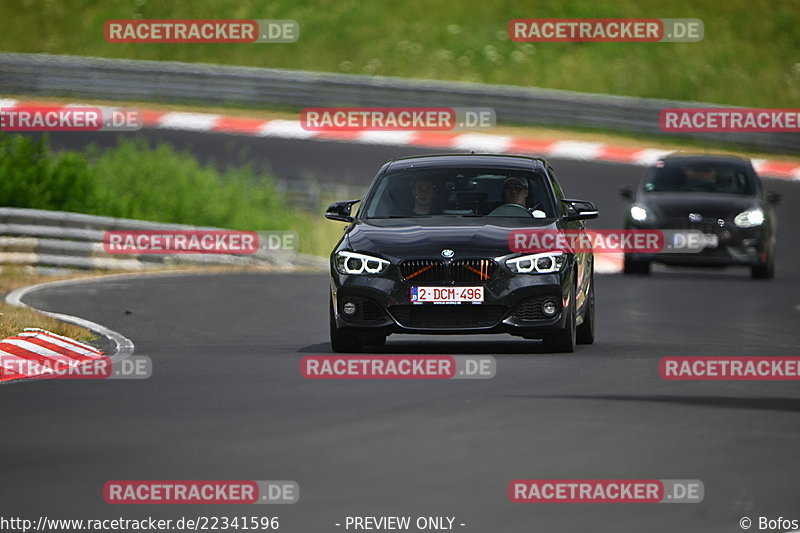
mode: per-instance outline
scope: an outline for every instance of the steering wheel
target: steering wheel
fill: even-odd
[[[523,205],[508,203],[499,206],[485,216],[510,217],[518,217],[523,216],[532,217],[532,214]]]

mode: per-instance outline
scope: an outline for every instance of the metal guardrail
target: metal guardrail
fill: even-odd
[[[327,259],[281,250],[260,249],[256,253],[245,255],[223,254],[160,254],[120,255],[106,253],[102,242],[105,231],[112,230],[125,231],[148,230],[219,230],[220,228],[199,227],[177,224],[166,224],[129,219],[106,217],[65,212],[2,207],[0,211],[0,265],[23,265],[64,268],[138,271],[167,266],[214,266],[218,265],[241,266],[258,266],[278,268],[327,268]]]
[[[725,142],[748,148],[769,151],[797,153],[800,142],[800,133],[694,133],[666,134],[659,129],[659,113],[663,108],[726,107],[707,103],[626,97],[522,87],[408,79],[190,63],[108,59],[72,56],[4,53],[0,55],[0,92],[10,94],[55,95],[76,97],[177,103],[242,104],[255,107],[268,106],[308,107],[313,106],[458,106],[493,107],[499,122],[556,126],[598,128],[671,137],[695,138],[704,141]]]
[[[295,178],[275,180],[276,190],[284,199],[289,206],[313,212],[319,212],[318,216],[322,216],[321,211],[332,202],[362,198],[366,192],[367,186],[360,187],[337,183],[333,184]]]

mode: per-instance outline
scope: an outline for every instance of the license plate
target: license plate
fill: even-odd
[[[715,249],[719,247],[719,236],[715,234],[708,234],[694,231],[675,231],[672,235],[672,245],[668,248],[674,248],[682,252],[699,252],[706,248]]]
[[[465,302],[478,303],[482,303],[484,299],[484,287],[480,286],[470,287],[445,287],[415,286],[411,288],[411,302],[420,303],[461,303]]]

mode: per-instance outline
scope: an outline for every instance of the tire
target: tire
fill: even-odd
[[[766,261],[758,264],[751,267],[751,278],[756,279],[773,279],[775,267],[774,264],[774,254],[768,253]]]
[[[364,339],[359,335],[355,333],[340,329],[336,326],[335,315],[333,309],[332,298],[329,303],[330,327],[330,341],[333,351],[339,353],[358,353],[362,351],[364,346]]]
[[[625,255],[624,262],[624,267],[623,272],[627,275],[649,275],[650,273],[651,263],[648,261],[634,261],[629,259],[628,255]]]
[[[561,353],[569,353],[574,352],[576,341],[576,322],[575,317],[576,313],[575,296],[575,287],[573,283],[571,287],[570,302],[569,307],[565,311],[567,314],[567,320],[563,329],[549,333],[543,339],[545,348],[548,352]]]
[[[595,339],[595,307],[594,284],[593,273],[590,282],[590,287],[587,301],[584,306],[584,315],[582,324],[576,328],[576,340],[577,344],[593,344]]]

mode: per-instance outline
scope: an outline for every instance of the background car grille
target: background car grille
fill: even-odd
[[[542,310],[542,306],[544,302],[549,300],[554,301],[560,310],[560,299],[553,296],[542,295],[528,298],[522,301],[514,310],[513,317],[518,320],[528,321],[550,319],[558,315],[546,316]]]
[[[423,259],[421,260],[409,260],[405,261],[400,264],[400,271],[403,278],[410,281],[419,282],[440,282],[445,280],[445,267],[442,261]]]
[[[707,234],[714,234],[724,238],[730,237],[730,231],[725,226],[721,226],[717,223],[717,219],[704,220],[700,222],[692,222],[688,220],[665,222],[660,229],[670,230],[693,231],[700,231]]]
[[[400,263],[400,273],[405,280],[415,282],[443,282],[447,281],[460,282],[479,282],[486,281],[494,275],[497,266],[494,260],[488,259],[463,259],[454,261],[447,266],[443,261],[428,259],[408,260]]]
[[[453,281],[460,282],[486,281],[492,277],[496,268],[496,264],[493,260],[485,259],[465,259],[454,261],[451,266],[451,276]]]
[[[465,328],[488,327],[496,325],[505,315],[507,308],[503,306],[493,306],[469,304],[465,305],[424,305],[394,306],[389,309],[391,313],[402,326],[413,328]]]

